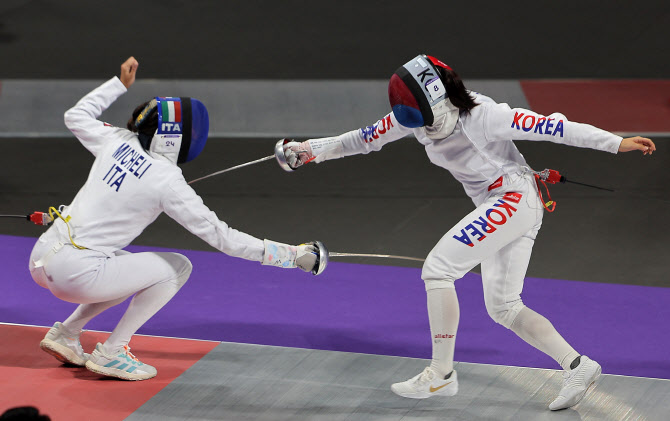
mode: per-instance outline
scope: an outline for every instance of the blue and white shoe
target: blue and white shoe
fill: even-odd
[[[84,366],[90,355],[84,352],[79,339],[82,332],[80,331],[75,334],[71,334],[60,322],[55,322],[44,338],[40,343],[40,348],[53,356],[62,363],[78,366]]]
[[[115,356],[106,354],[101,343],[98,343],[95,349],[86,363],[86,368],[94,373],[126,380],[144,380],[152,378],[157,375],[157,370],[153,366],[140,362],[130,351],[130,347],[126,346]]]

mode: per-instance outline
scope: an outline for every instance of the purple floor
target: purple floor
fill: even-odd
[[[331,262],[325,273],[316,278],[298,270],[284,270],[238,259],[214,252],[177,250],[190,258],[195,268],[191,278],[174,299],[139,331],[143,334],[413,357],[430,358],[430,339],[425,304],[425,292],[419,269]],[[526,304],[547,317],[576,349],[600,362],[605,373],[670,379],[670,361],[666,353],[669,345],[667,322],[670,318],[670,289],[534,278],[527,278],[523,299]],[[456,284],[462,311],[455,357],[457,361],[548,368],[559,368],[554,361],[528,345],[511,332],[490,320],[484,307],[480,276],[470,273]],[[0,235],[0,248],[3,260],[2,288],[4,297],[0,306],[0,322],[49,326],[55,321],[64,319],[76,308],[74,304],[62,302],[33,282],[27,269],[29,254],[35,239]],[[111,331],[127,304],[123,304],[98,316],[87,329]],[[129,247],[129,251],[149,251],[157,248]]]

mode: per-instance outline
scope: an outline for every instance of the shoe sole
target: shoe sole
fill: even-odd
[[[56,358],[59,361],[64,364],[66,364],[83,367],[87,361],[78,356],[75,352],[68,348],[56,342],[49,339],[43,339],[40,343],[40,348],[44,351]]]
[[[101,366],[94,363],[89,360],[86,362],[85,367],[90,371],[102,375],[110,377],[114,377],[119,379],[131,381],[138,381],[150,379],[156,376],[156,374],[137,374],[129,373],[125,371],[108,367]]]
[[[599,365],[591,381],[584,391],[577,395],[570,401],[571,403],[563,406],[559,408],[552,409],[550,410],[554,411],[565,409],[572,407],[576,405],[583,399],[586,394],[595,383],[602,373],[602,369]]]
[[[424,399],[437,396],[444,396],[448,397],[455,396],[458,392],[458,387],[454,388],[455,389],[450,389],[436,393],[425,392],[413,394],[407,394],[400,392],[396,391],[392,386],[391,388],[392,392],[399,396],[412,399]]]

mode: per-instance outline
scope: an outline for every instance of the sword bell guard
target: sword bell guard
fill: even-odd
[[[283,145],[293,140],[291,139],[285,138],[279,140],[276,144],[274,154],[275,152],[275,157],[280,167],[286,171],[291,172],[296,171],[292,168],[291,168],[286,159],[284,152]]]
[[[315,263],[314,267],[311,272],[314,275],[318,275],[322,273],[326,268],[328,264],[329,260],[329,253],[326,247],[322,242],[318,241],[314,241],[306,243],[313,245],[318,249],[317,254],[317,259]]]

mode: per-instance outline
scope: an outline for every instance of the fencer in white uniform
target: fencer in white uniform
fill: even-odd
[[[138,62],[132,57],[122,65],[120,78],[114,77],[82,98],[76,105],[65,113],[65,124],[95,158],[87,180],[70,205],[61,207],[58,218],[36,243],[30,257],[29,268],[34,280],[62,300],[82,304],[62,323],[56,322],[39,346],[62,361],[82,366],[100,374],[131,380],[143,380],[156,376],[156,368],[141,362],[130,353],[128,344],[133,334],[174,296],[189,278],[193,267],[186,257],[178,253],[156,252],[130,253],[122,250],[163,212],[215,248],[229,255],[274,266],[312,271],[316,262],[315,248],[310,245],[293,246],[259,239],[231,228],[217,217],[186,182],[177,164],[193,160],[204,147],[208,133],[208,116],[205,106],[200,101],[190,98],[156,98],[137,108],[129,122],[130,130],[112,126],[96,119],[134,83]],[[78,339],[86,323],[105,310],[133,297],[125,314],[104,344],[98,344],[92,354],[85,354]]]
[[[437,395],[452,396],[458,392],[457,372],[453,369],[453,356],[459,318],[459,307],[454,282],[481,262],[485,306],[493,320],[510,329],[527,342],[556,360],[565,371],[563,386],[558,397],[549,405],[552,410],[566,408],[577,403],[600,374],[601,368],[596,362],[574,350],[562,337],[547,319],[524,305],[521,294],[533,244],[541,225],[545,205],[540,199],[534,174],[512,140],[547,141],[613,153],[636,150],[651,154],[656,148],[651,140],[639,137],[626,139],[589,125],[569,121],[563,114],[541,115],[529,110],[511,107],[478,93],[467,91],[459,77],[449,66],[430,56],[420,55],[400,67],[389,81],[389,95],[392,111],[373,125],[332,137],[287,143],[284,147],[286,160],[293,169],[313,160],[317,162],[380,150],[386,144],[412,134],[423,145],[431,162],[449,171],[463,186],[477,207],[453,226],[430,252],[422,269],[422,278],[425,283],[433,352],[431,365],[413,379],[392,385],[393,393],[410,398],[425,398]]]

